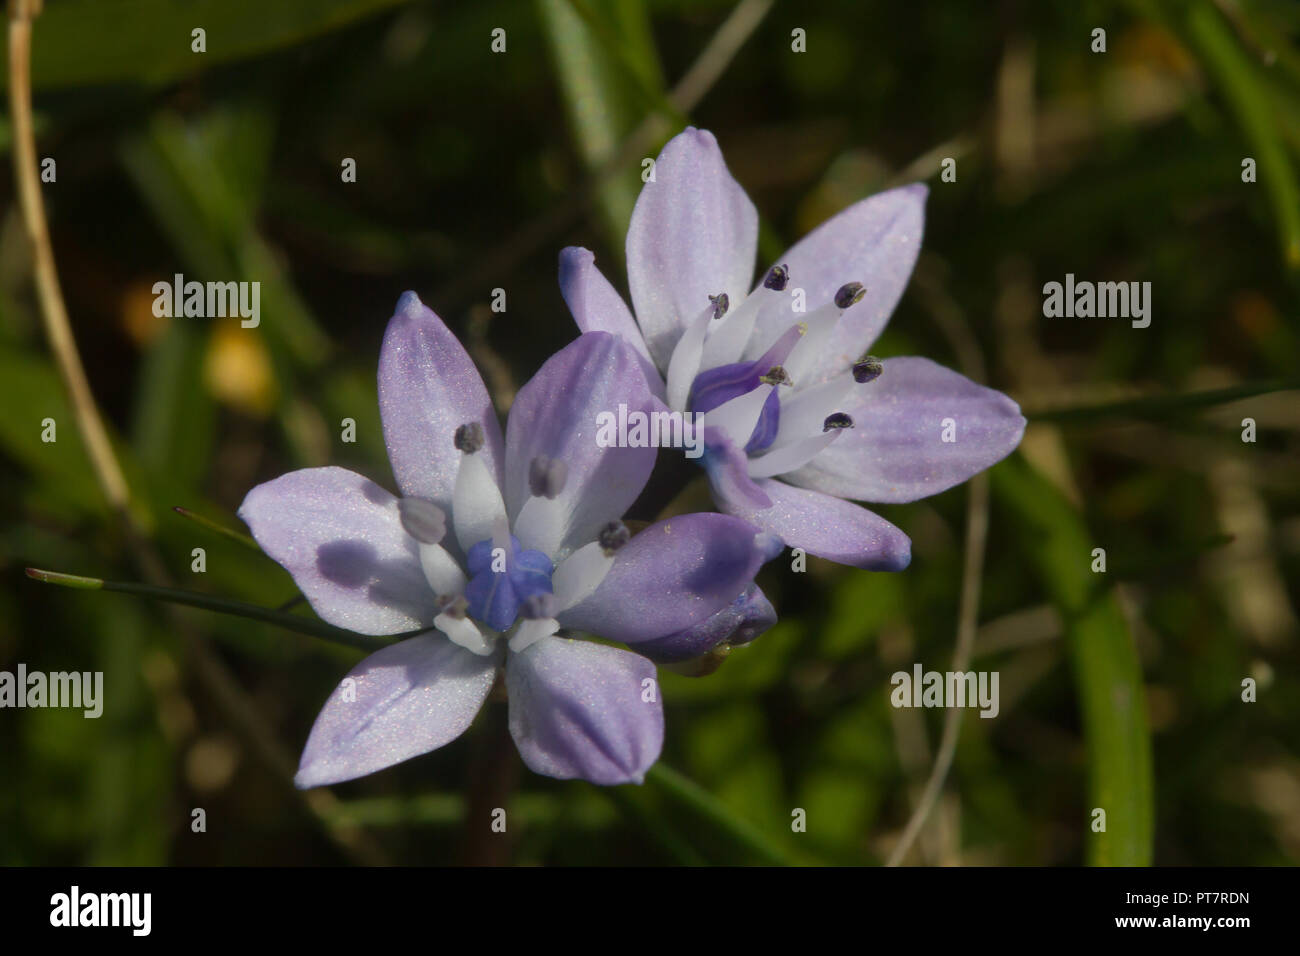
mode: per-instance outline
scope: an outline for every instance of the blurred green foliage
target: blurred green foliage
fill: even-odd
[[[57,158],[58,181],[43,187],[64,289],[95,394],[109,419],[139,509],[178,586],[275,608],[295,595],[291,579],[264,558],[172,512],[178,504],[228,524],[248,488],[292,468],[333,463],[390,484],[373,385],[381,333],[400,291],[412,287],[466,340],[502,399],[575,334],[555,285],[555,255],[566,243],[590,246],[608,275],[625,288],[621,237],[640,183],[640,157],[621,161],[627,137],[649,128],[648,156],[685,121],[711,129],[763,217],[763,261],[837,210],[896,181],[931,180],[925,252],[877,354],[925,354],[1017,397],[1032,421],[1020,454],[994,469],[973,666],[1001,672],[1002,708],[996,721],[965,716],[953,771],[909,862],[1275,864],[1300,861],[1300,413],[1294,389],[1300,370],[1300,6],[1287,0],[1082,2],[741,4],[765,15],[695,106],[682,115],[672,91],[737,7],[713,0],[552,0],[460,3],[383,0],[50,0],[35,26],[34,77],[40,155]],[[0,711],[0,864],[441,862],[602,863],[881,863],[904,827],[935,755],[944,714],[891,709],[889,675],[914,663],[947,670],[957,634],[968,490],[878,510],[913,536],[913,565],[900,575],[868,574],[812,560],[803,575],[776,561],[760,578],[783,620],[707,678],[663,675],[668,729],[663,765],[643,787],[608,790],[532,776],[500,742],[503,704],[493,705],[466,738],[429,756],[304,801],[286,773],[323,699],[357,652],[266,624],[99,592],[57,591],[23,578],[24,565],[132,581],[141,571],[97,488],[42,335],[15,203],[8,203],[0,239],[0,515],[0,668],[103,670],[107,705],[99,721],[72,711]],[[262,326],[152,317],[150,287],[174,274],[262,282]],[[1042,318],[1040,287],[1065,275],[1153,283],[1153,325]],[[490,807],[509,807],[509,838],[485,842]],[[494,287],[509,291],[506,314],[486,310]],[[357,420],[357,443],[338,441],[341,418]],[[957,159],[957,182],[938,180],[942,158]],[[1090,829],[1095,806],[1109,809],[1106,834]],[[192,548],[207,549],[207,572],[191,573]],[[40,441],[45,417],[58,421],[58,443]],[[206,29],[207,53],[191,52],[192,28]],[[506,30],[507,52],[490,52],[492,29]],[[1258,702],[1242,703],[1242,679],[1257,681]],[[357,182],[340,181],[343,158],[356,159]],[[1242,182],[1243,158],[1257,160],[1258,182]],[[1097,546],[1109,556],[1105,576],[1090,570]],[[207,811],[207,833],[190,831],[195,807]],[[1257,421],[1258,441],[1242,443],[1243,418]],[[793,29],[806,30],[807,53],[791,52]],[[807,832],[791,832],[793,809],[806,810]]]

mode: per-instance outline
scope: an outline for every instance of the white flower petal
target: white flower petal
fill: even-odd
[[[557,566],[552,577],[553,592],[556,599],[557,611],[563,611],[578,604],[596,590],[614,564],[613,555],[607,555],[598,542],[592,542],[578,549]]]
[[[715,320],[704,345],[699,368],[702,371],[739,361],[754,328],[761,306],[772,297],[782,297],[782,293],[760,287],[720,319]]]
[[[668,404],[672,410],[685,411],[693,382],[700,369],[706,334],[713,319],[713,306],[709,305],[691,322],[673,350],[666,375]]]
[[[833,429],[777,447],[760,457],[750,459],[747,468],[749,476],[754,479],[767,478],[783,474],[801,467],[838,437],[843,429]]]
[[[526,550],[536,550],[553,557],[558,550],[570,522],[572,503],[563,499],[551,499],[533,496],[525,502],[513,527],[514,534],[519,540],[522,548]]]
[[[493,652],[494,642],[484,635],[477,624],[467,617],[457,617],[446,614],[440,614],[435,619],[434,623],[437,629],[453,642],[467,650],[481,656],[488,656]]]
[[[820,361],[843,311],[832,303],[815,309],[804,321],[807,331],[795,345],[783,364],[796,388],[813,378],[813,372],[820,372]]]
[[[506,513],[502,495],[486,462],[480,454],[463,454],[453,494],[452,515],[458,542],[466,553],[473,545],[492,537],[498,520],[504,520]]]
[[[802,441],[812,436],[821,434],[825,420],[831,413],[844,410],[851,398],[855,383],[851,375],[846,373],[830,381],[807,389],[797,389],[790,395],[783,397],[777,432],[772,445],[773,450],[785,445]]]
[[[705,413],[704,420],[705,429],[715,427],[723,430],[738,448],[743,448],[749,440],[759,419],[764,405],[773,386],[769,385],[762,385],[744,394],[736,397]]]
[[[466,582],[465,574],[456,560],[439,544],[423,544],[419,544],[419,556],[422,569],[431,589],[440,597],[459,595],[463,593]]]
[[[512,636],[509,641],[509,647],[512,652],[520,653],[539,640],[556,634],[560,627],[559,622],[553,618],[538,618],[536,619],[526,619],[519,621]]]

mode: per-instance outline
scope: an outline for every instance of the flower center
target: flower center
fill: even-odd
[[[721,366],[701,373],[696,377],[690,399],[690,411],[700,413],[709,411],[760,386],[769,370],[762,368],[759,362],[744,362]],[[745,446],[745,451],[751,454],[763,451],[770,446],[775,438],[779,424],[780,402],[778,390],[774,388],[765,401],[754,429]]]
[[[756,400],[736,404],[714,425],[733,426],[728,436],[752,459],[762,459],[759,471],[769,475],[777,465],[797,467],[793,460],[805,461],[828,443],[829,438],[817,438],[816,425],[823,435],[855,426],[852,417],[837,407],[847,396],[851,383],[834,380],[809,386],[800,379],[816,370],[816,364],[842,314],[864,299],[867,290],[861,282],[848,282],[835,291],[833,301],[787,329],[756,360],[725,362],[696,372],[687,392],[678,398],[690,412],[707,413],[736,400],[762,386],[772,386],[754,419]],[[737,335],[730,335],[731,329],[722,328],[716,340],[726,340],[733,348],[751,333],[758,292],[754,292],[740,308],[748,321],[737,328]],[[883,363],[867,354],[852,366],[852,383],[867,384],[882,374]],[[773,266],[763,281],[763,289],[783,291],[790,280],[787,266]],[[718,305],[725,315],[726,296],[709,296],[718,319]],[[725,351],[720,345],[713,354],[720,359]],[[676,352],[686,348],[685,335]]]
[[[750,362],[730,363],[700,372],[693,381],[688,404],[691,411],[699,413],[707,412],[762,385],[791,386],[793,381],[781,364],[804,334],[804,328],[795,324],[759,358]],[[746,454],[756,454],[768,449],[776,438],[780,419],[780,405],[779,388],[773,388],[764,403],[756,424],[744,447]],[[734,436],[738,442],[742,436]]]
[[[527,603],[530,609],[547,603],[540,595],[552,595],[553,564],[546,554],[536,550],[523,550],[515,535],[509,537],[509,549],[499,546],[491,538],[480,541],[469,549],[466,562],[470,578],[464,592],[469,615],[499,632],[504,632],[513,624]]]

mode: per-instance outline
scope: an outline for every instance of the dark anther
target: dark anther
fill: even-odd
[[[834,304],[841,309],[847,309],[861,300],[867,292],[865,286],[859,282],[850,282],[841,287],[834,295]]]
[[[825,419],[823,425],[823,432],[827,432],[833,429],[841,429],[854,427],[853,419],[847,414],[843,412],[834,412]]]
[[[867,383],[873,381],[879,377],[883,371],[883,365],[876,357],[867,355],[854,365],[852,371],[856,383]]]
[[[713,319],[719,319],[726,314],[729,308],[729,296],[725,293],[721,293],[716,296],[711,295],[707,297],[713,305]]]
[[[784,291],[789,281],[789,271],[787,265],[773,265],[763,280],[763,287],[777,291]]]
[[[792,379],[783,366],[777,365],[771,367],[767,373],[760,377],[760,383],[778,386],[782,385],[789,386],[793,385]]]
[[[531,460],[529,468],[529,486],[532,496],[554,499],[563,491],[567,478],[567,464],[563,461],[539,455]]]
[[[479,422],[470,422],[460,426],[456,429],[454,440],[455,447],[460,451],[467,454],[473,454],[480,450],[485,442],[484,430]]]
[[[607,556],[612,556],[630,540],[631,534],[628,528],[621,521],[614,521],[605,525],[600,531],[597,539],[600,546]]]
[[[416,497],[407,497],[398,500],[399,515],[403,527],[409,535],[419,542],[425,544],[438,544],[446,534],[446,514],[436,505],[427,499]]]

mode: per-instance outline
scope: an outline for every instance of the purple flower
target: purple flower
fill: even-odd
[[[911,501],[946,490],[1005,457],[1019,444],[1025,422],[1015,401],[921,357],[876,359],[867,354],[903,292],[920,249],[927,189],[920,183],[884,192],[851,205],[795,244],[749,291],[756,251],[757,217],[753,204],[729,173],[713,134],[689,127],[665,146],[634,208],[625,246],[634,316],[585,249],[569,247],[560,254],[560,285],[580,329],[618,334],[633,345],[652,389],[676,411],[704,413],[706,449],[702,459],[720,510],[746,518],[807,552],[858,567],[899,571],[910,562],[910,540],[892,524],[844,498],[887,503]]]
[[[584,631],[634,646],[664,639],[733,613],[732,604],[770,553],[772,539],[741,519],[717,514],[693,514],[662,521],[632,537],[618,519],[641,491],[654,465],[653,448],[600,448],[594,438],[597,412],[613,408],[648,409],[655,405],[632,349],[609,333],[584,334],[548,360],[516,398],[503,439],[485,387],[463,347],[436,315],[408,291],[387,327],[379,364],[379,397],[384,433],[401,498],[359,475],[336,466],[295,471],[251,490],[238,512],[264,550],[287,569],[323,620],[368,635],[389,635],[427,628],[362,660],[329,698],[312,728],[295,782],[302,788],[354,779],[440,747],[465,732],[504,667],[510,731],[526,764],[540,774],[610,784],[639,781],[661,752],[663,717],[653,664],[638,653],[558,635],[561,628]]]

